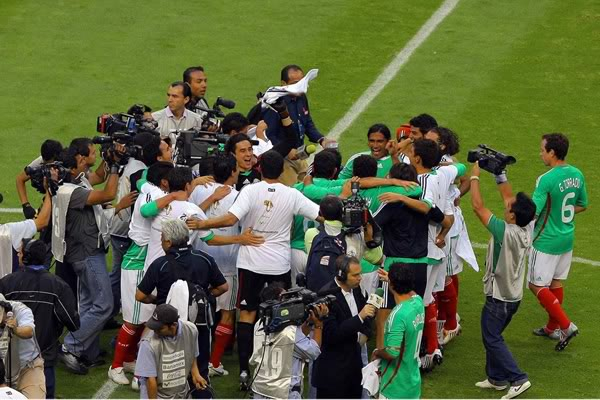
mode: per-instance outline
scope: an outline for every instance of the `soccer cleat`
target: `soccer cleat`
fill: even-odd
[[[441,365],[443,358],[442,354],[440,349],[436,349],[433,354],[426,354],[420,358],[420,369],[424,372],[429,372],[434,369],[436,365]]]
[[[433,360],[434,364],[439,365],[441,365],[443,361],[443,355],[441,350],[440,349],[436,349],[433,354]]]
[[[140,392],[139,380],[138,376],[133,375],[135,376],[132,378],[131,385],[132,390]]]
[[[209,363],[209,376],[225,376],[229,375],[229,371],[225,370],[223,365],[221,362],[217,368],[213,367],[212,363]]]
[[[108,377],[115,383],[121,385],[129,385],[130,383],[129,379],[125,376],[124,368],[122,367],[115,368],[109,367],[108,373]]]
[[[462,330],[460,323],[459,325],[458,323],[456,328],[452,330],[443,330],[443,345],[446,345],[453,339],[457,336],[461,334],[461,328]]]
[[[531,385],[530,381],[526,381],[526,382],[520,385],[516,386],[511,386],[508,391],[506,395],[505,395],[500,399],[511,399],[516,397],[523,393],[531,387]]]
[[[545,328],[547,327],[541,327],[533,330],[533,334],[536,336],[545,337],[555,340],[560,340],[560,329],[557,329],[551,332],[550,332]]]
[[[80,358],[69,352],[62,346],[59,350],[58,358],[65,366],[68,371],[75,374],[80,375],[84,375],[88,374],[88,368],[80,359]]]
[[[481,381],[476,383],[475,386],[482,389],[493,389],[498,391],[502,391],[506,389],[509,385],[496,385],[492,383],[487,379],[483,381]]]
[[[575,324],[571,322],[569,326],[566,330],[560,330],[560,338],[558,343],[556,344],[555,349],[557,351],[561,351],[565,349],[573,338],[579,334],[578,328]]]
[[[249,381],[250,379],[248,371],[244,370],[240,373],[239,379],[240,383],[240,390],[243,391],[248,391],[249,389]]]
[[[443,328],[446,321],[444,320],[437,320],[436,326],[437,330],[438,344],[441,345],[443,344],[443,333],[444,329]]]
[[[130,362],[123,362],[123,366],[124,372],[133,373],[135,372],[136,362],[137,361],[134,361]]]

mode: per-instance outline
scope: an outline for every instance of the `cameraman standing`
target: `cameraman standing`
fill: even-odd
[[[70,170],[70,183],[62,183],[53,199],[53,223],[52,252],[56,260],[71,266],[78,279],[78,294],[81,323],[80,329],[65,336],[63,348],[59,357],[69,371],[78,374],[87,374],[89,366],[98,365],[100,349],[99,344],[99,334],[112,313],[113,305],[112,291],[106,264],[106,251],[109,243],[108,222],[101,205],[112,201],[116,196],[119,174],[123,170],[114,160],[114,155],[107,154],[110,174],[104,190],[94,190],[92,186],[102,178],[89,173],[96,160],[96,149],[89,138],[79,138],[72,141],[64,160],[64,166]]]
[[[168,105],[162,110],[152,113],[152,117],[158,124],[157,130],[158,130],[162,139],[170,138],[172,148],[175,146],[176,135],[171,131],[176,130],[188,130],[192,128],[200,128],[202,124],[202,117],[186,108],[186,105],[190,102],[192,94],[190,86],[186,83],[181,81],[176,81],[171,84],[168,89],[167,94]]]
[[[323,321],[329,312],[328,307],[324,304],[320,304],[310,311],[308,319],[300,326],[289,325],[282,330],[266,336],[262,320],[255,325],[254,344],[254,350],[250,362],[255,368],[253,381],[252,390],[254,394],[253,398],[278,398],[301,399],[303,384],[303,368],[305,362],[315,360],[319,357],[322,338]],[[273,282],[261,291],[261,302],[279,300],[281,295],[285,290],[280,282]],[[311,339],[311,330],[313,334]]]

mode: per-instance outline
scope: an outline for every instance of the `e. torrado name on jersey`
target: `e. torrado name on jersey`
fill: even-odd
[[[568,179],[564,179],[560,184],[559,182],[559,189],[562,193],[563,192],[568,189],[573,188],[579,189],[581,186],[581,180],[578,178],[566,178]]]

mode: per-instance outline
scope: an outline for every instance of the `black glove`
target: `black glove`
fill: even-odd
[[[22,205],[22,207],[23,213],[26,219],[34,219],[36,214],[36,210],[31,206],[29,202],[28,202]]]
[[[271,104],[271,107],[276,111],[277,111],[280,116],[281,119],[285,119],[285,118],[289,117],[287,106],[284,100],[284,97],[281,97],[277,99],[275,103]]]

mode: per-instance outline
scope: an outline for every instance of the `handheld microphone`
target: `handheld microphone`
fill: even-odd
[[[7,319],[13,318],[14,315],[12,311],[9,311],[6,313]]]
[[[370,295],[366,303],[372,305],[378,309],[382,308],[384,301],[384,297],[383,299],[384,292],[382,288],[378,288],[374,293],[370,294]]]
[[[316,150],[316,146],[314,144],[310,144],[308,145],[303,145],[297,148],[297,155],[300,160],[308,159],[312,153],[313,154]]]

